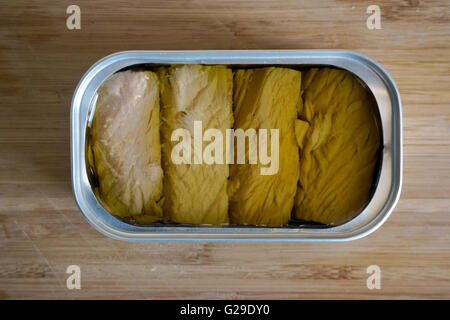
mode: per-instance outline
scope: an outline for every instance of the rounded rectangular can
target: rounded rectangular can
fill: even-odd
[[[130,241],[342,241],[358,239],[372,233],[384,223],[393,210],[400,196],[402,177],[402,119],[400,95],[393,79],[381,65],[367,56],[355,52],[342,50],[239,50],[197,51],[128,51],[115,53],[104,58],[93,65],[81,79],[74,93],[71,108],[71,166],[73,193],[77,204],[84,216],[92,226],[104,234],[115,239]],[[287,65],[296,67],[319,66],[331,66],[350,71],[362,80],[372,93],[377,103],[381,121],[383,147],[377,185],[369,202],[355,218],[341,225],[324,228],[311,226],[294,228],[278,227],[263,228],[253,227],[222,227],[170,226],[140,226],[128,224],[117,219],[108,213],[98,202],[92,189],[87,172],[86,153],[86,130],[92,118],[99,86],[112,74],[122,69],[135,65],[165,65],[167,64],[199,64],[252,65]]]

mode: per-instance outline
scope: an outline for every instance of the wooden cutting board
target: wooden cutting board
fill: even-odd
[[[0,298],[197,298],[289,298],[450,298],[450,7],[447,1],[284,1],[226,1],[222,0],[172,1],[71,1],[81,8],[81,30],[66,28],[68,2],[52,1],[1,1],[0,22]],[[397,83],[403,100],[404,148],[404,180],[401,198],[392,216],[379,230],[364,239],[343,243],[128,243],[109,239],[92,228],[79,212],[72,195],[70,179],[69,121],[71,97],[79,79],[95,61],[112,52],[134,49],[351,49],[370,56],[385,66]],[[366,7],[376,3],[381,9],[381,29],[368,30]],[[81,270],[81,290],[69,290],[66,285],[68,265],[78,265]],[[379,265],[381,272],[381,289],[369,290],[366,285],[368,265]]]

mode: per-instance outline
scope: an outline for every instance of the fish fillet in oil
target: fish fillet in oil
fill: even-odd
[[[295,201],[295,218],[328,224],[339,224],[352,218],[362,207],[369,197],[374,177],[374,172],[377,159],[377,153],[380,146],[380,135],[376,119],[376,107],[369,92],[354,75],[347,71],[327,68],[315,69],[310,70],[304,74],[302,86],[303,104],[299,105],[300,120],[296,123],[296,133],[301,148],[300,171],[300,181]]]
[[[101,203],[110,213],[123,217],[141,218],[148,221],[159,220],[162,216],[162,209],[160,203],[162,192],[163,172],[161,166],[161,150],[159,130],[160,118],[159,91],[159,81],[156,73],[145,71],[134,71],[130,70],[114,74],[104,82],[98,90],[98,97],[92,125],[90,147],[88,154],[89,162],[98,177],[98,187],[95,191]]]
[[[232,71],[228,68],[220,66],[183,65],[159,68],[158,71],[161,81],[162,118],[161,133],[163,143],[162,154],[164,174],[164,214],[167,219],[173,222],[195,224],[210,224],[217,225],[229,223],[227,186],[229,174],[229,168],[227,164],[208,164],[202,163],[176,164],[171,160],[172,149],[179,142],[172,142],[171,137],[174,130],[179,129],[186,129],[194,139],[194,121],[201,121],[204,133],[209,128],[219,129],[225,138],[225,130],[232,127],[233,120],[232,111]],[[203,142],[203,149],[207,143]]]
[[[279,226],[289,223],[299,176],[299,150],[295,134],[295,122],[297,118],[297,105],[299,101],[301,85],[301,72],[292,69],[284,68],[269,67],[256,69],[240,69],[235,72],[234,81],[234,110],[235,122],[234,127],[245,130],[252,128],[256,130],[263,129],[279,129],[279,168],[277,173],[272,175],[261,175],[261,164],[232,164],[230,171],[230,207],[231,221],[240,224]]]

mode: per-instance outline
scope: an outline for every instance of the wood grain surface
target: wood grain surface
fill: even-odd
[[[61,298],[134,298],[143,299],[176,298],[211,299],[226,298],[286,299],[321,298],[450,298],[450,9],[448,1],[240,1],[209,0],[185,1],[1,1],[0,20],[0,299]],[[404,143],[404,180],[401,198],[392,216],[379,230],[364,239],[342,243],[129,243],[109,239],[92,228],[79,212],[72,195],[70,177],[69,127],[71,98],[78,81],[92,64],[106,55],[117,51],[135,49],[313,49],[350,49],[366,54],[383,64],[396,80],[403,101]],[[368,30],[366,7],[375,3],[381,7],[381,30]],[[81,290],[68,290],[66,268],[73,263],[81,267]],[[66,9],[72,3],[81,7],[81,30],[68,30]],[[381,290],[368,290],[366,268],[373,263],[381,268]]]

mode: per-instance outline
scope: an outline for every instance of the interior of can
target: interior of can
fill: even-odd
[[[363,80],[360,79],[356,74],[352,73],[359,80],[361,84],[367,91],[372,100],[373,105],[377,106],[375,114],[380,142],[380,146],[377,152],[377,158],[369,197],[359,210],[351,215],[348,220],[337,225],[344,224],[358,216],[366,207],[372,199],[379,182],[382,165],[384,144],[381,118],[377,102],[373,93]],[[330,65],[321,64],[319,65],[301,65],[279,64],[253,64],[249,65],[235,64],[223,64],[232,69],[249,69],[265,67],[280,67],[289,68],[300,71],[304,71],[313,68],[324,68],[343,69]],[[208,227],[212,225],[194,225],[168,222],[168,223],[159,222],[147,223],[140,222],[128,217],[122,217],[109,213],[115,218],[127,224],[143,227]],[[295,219],[291,219],[288,224],[279,228],[298,229],[324,229],[338,226],[336,225],[329,225],[316,222]],[[85,136],[86,137],[85,152],[87,158],[90,138],[90,130],[95,110],[97,94],[92,102],[90,107],[88,121]],[[145,64],[131,65],[116,72],[132,69],[147,70],[153,71],[156,67],[167,66],[170,64]],[[98,180],[93,168],[89,166],[89,161],[85,160],[87,174],[92,190],[98,186]],[[240,225],[231,223],[220,228],[274,228],[269,226]],[[101,202],[97,199],[99,206]]]

